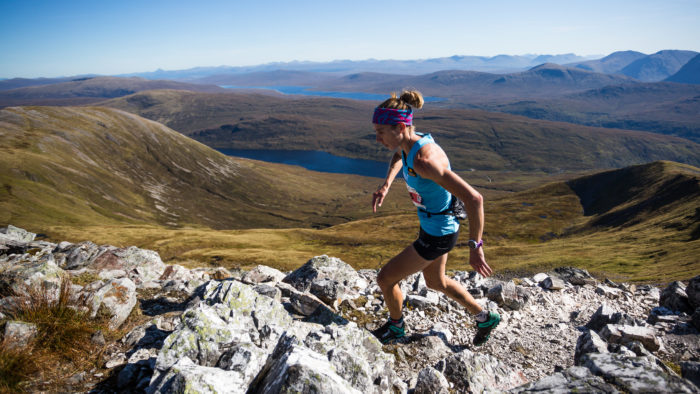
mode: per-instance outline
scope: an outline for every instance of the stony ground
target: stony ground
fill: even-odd
[[[286,389],[334,386],[337,392],[477,392],[487,389],[510,390],[529,382],[545,385],[524,388],[528,393],[544,390],[699,392],[700,367],[700,275],[686,284],[677,281],[662,289],[651,286],[614,283],[569,266],[529,277],[486,279],[472,272],[449,273],[484,307],[502,314],[502,321],[485,346],[473,347],[474,319],[462,306],[427,287],[421,273],[402,280],[407,337],[383,346],[368,333],[384,323],[388,314],[373,270],[356,271],[339,259],[318,255],[290,274],[263,265],[246,272],[231,272],[222,268],[194,269],[165,265],[154,251],[91,244],[47,244],[21,232],[12,236],[0,234],[0,285],[13,289],[15,296],[0,297],[0,320],[6,321],[2,337],[27,347],[37,333],[30,323],[9,321],[2,313],[5,306],[19,303],[30,288],[56,288],[66,274],[83,285],[72,284],[77,298],[88,300],[85,309],[106,312],[111,326],[109,339],[97,331],[90,340],[101,348],[95,368],[77,372],[58,382],[38,382],[35,387],[61,387],[61,391],[102,393],[125,392],[168,392],[191,387],[212,387],[239,392],[264,384],[271,390],[283,389],[274,374],[292,369],[306,371],[308,375],[286,374]],[[321,379],[309,387],[307,380]]]
[[[608,282],[609,286],[567,284],[561,290],[548,290],[536,284],[532,278],[512,278],[531,293],[529,300],[518,311],[500,307],[484,296],[475,298],[481,305],[497,310],[503,319],[486,345],[478,347],[472,345],[471,340],[475,332],[473,317],[463,308],[443,295],[427,290],[418,276],[412,276],[402,284],[408,299],[403,313],[409,332],[408,337],[398,343],[384,346],[384,350],[397,356],[397,373],[405,379],[414,379],[422,366],[434,364],[448,354],[466,348],[476,352],[491,354],[511,368],[522,372],[528,381],[533,381],[573,365],[577,338],[587,330],[585,326],[599,307],[606,302],[616,311],[624,313],[634,319],[638,325],[649,325],[646,321],[652,309],[659,306],[659,289],[648,286],[633,286]],[[661,358],[674,363],[690,360],[698,360],[700,356],[700,337],[697,330],[687,323],[654,325],[657,334],[663,338],[664,346],[659,354]],[[366,301],[355,308],[341,308],[347,318],[370,330],[384,323],[388,312],[384,307],[381,294],[375,286],[370,286],[359,301]],[[459,272],[455,276],[467,289],[490,288],[497,280],[467,280],[468,274]],[[412,300],[412,295],[421,292],[438,299],[437,303],[420,304]],[[360,271],[373,284],[375,273],[368,271]],[[595,292],[598,287],[609,290]],[[672,334],[683,331],[683,335]]]

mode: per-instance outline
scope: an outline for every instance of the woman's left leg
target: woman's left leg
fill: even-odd
[[[454,300],[469,310],[469,312],[475,315],[482,311],[483,308],[478,304],[470,293],[466,291],[464,287],[458,282],[450,278],[445,275],[445,270],[448,254],[446,253],[434,260],[422,271],[428,288],[441,292]]]

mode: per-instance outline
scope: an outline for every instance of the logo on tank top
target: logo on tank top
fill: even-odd
[[[419,208],[426,209],[426,208],[423,204],[423,200],[421,196],[417,191],[417,190],[406,184],[409,194],[409,195],[414,205]]]

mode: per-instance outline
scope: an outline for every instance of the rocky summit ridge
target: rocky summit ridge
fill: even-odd
[[[67,379],[64,391],[101,392],[186,392],[266,393],[289,392],[357,393],[544,392],[700,392],[700,276],[662,288],[597,280],[581,269],[567,267],[529,277],[502,280],[483,278],[472,272],[451,272],[481,304],[502,314],[503,320],[485,346],[473,347],[474,320],[463,308],[428,287],[419,273],[400,283],[406,297],[405,313],[408,335],[398,343],[383,345],[368,332],[384,322],[386,313],[374,270],[356,270],[339,259],[323,255],[314,257],[293,272],[286,273],[262,265],[248,271],[166,265],[154,251],[130,247],[34,240],[36,235],[10,225],[0,231],[0,331],[4,341],[20,349],[31,344],[38,331],[33,323],[13,320],[12,310],[39,289],[55,300],[66,278],[72,278],[71,297],[77,307],[106,318],[111,329],[124,328],[137,308],[145,319],[116,341],[103,343],[101,367],[77,373]]]

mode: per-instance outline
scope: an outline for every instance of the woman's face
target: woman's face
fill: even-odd
[[[398,127],[390,125],[385,125],[373,124],[376,134],[376,141],[384,145],[388,149],[392,151],[397,149],[399,147],[400,139],[400,131]]]

